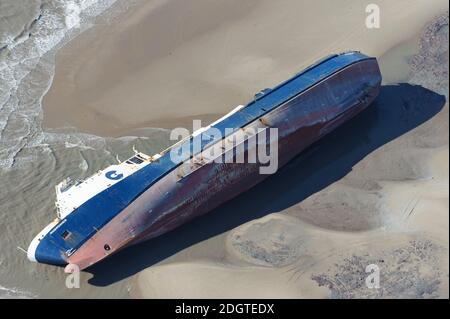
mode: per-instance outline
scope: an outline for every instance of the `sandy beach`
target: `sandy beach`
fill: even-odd
[[[41,1],[24,10],[25,1],[1,2],[0,39],[0,193],[0,297],[135,298],[449,298],[449,211],[448,2],[443,0],[379,0],[381,28],[368,30],[365,25],[367,1],[355,0],[126,0],[117,2],[89,15],[88,4],[81,12],[83,31],[59,48],[47,43],[57,35],[61,38],[68,32],[66,7],[57,1]],[[210,123],[236,106],[247,102],[261,89],[274,86],[325,55],[354,49],[378,58],[384,82],[378,99],[367,110],[323,139],[265,181],[204,216],[162,236],[124,250],[85,270],[81,278],[81,289],[66,289],[64,269],[30,262],[17,247],[26,247],[34,236],[55,217],[53,187],[64,178],[84,179],[117,159],[130,157],[134,148],[152,155],[171,144],[168,128],[192,126],[192,118]],[[368,289],[365,283],[367,265],[376,265],[380,270],[380,289]]]
[[[382,26],[378,31],[364,28],[364,1],[284,1],[245,1],[237,7],[235,1],[171,1],[139,4],[107,26],[97,26],[76,39],[58,53],[55,80],[44,100],[44,127],[74,126],[89,133],[116,136],[126,134],[140,127],[190,127],[193,117],[207,121],[248,100],[260,89],[273,86],[319,58],[330,53],[354,49],[379,57],[385,84],[374,107],[318,144],[315,150],[302,156],[266,182],[202,218],[170,234],[119,254],[93,270],[93,283],[106,285],[112,280],[137,274],[135,296],[149,298],[251,298],[444,298],[448,297],[448,106],[448,59],[443,57],[448,53],[448,4],[444,1],[413,1],[381,2]],[[361,284],[366,276],[365,266],[376,263],[382,270],[382,289],[371,290]],[[102,275],[103,271],[113,267],[121,270]]]
[[[109,136],[125,135],[140,127],[160,127],[171,128],[181,126],[191,128],[193,118],[209,122],[240,104],[246,103],[262,88],[274,86],[323,56],[347,50],[358,50],[378,57],[394,46],[415,36],[428,21],[447,7],[446,1],[395,1],[380,1],[383,27],[376,30],[365,28],[365,22],[367,1],[310,1],[284,0],[280,2],[253,0],[238,1],[222,0],[213,1],[199,0],[175,1],[158,0],[153,1],[139,1],[125,12],[106,23],[100,20],[97,25],[72,41],[58,52],[56,60],[56,72],[52,86],[44,98],[44,128],[74,126],[85,132]]]
[[[250,298],[325,298],[448,297],[448,159],[448,107],[442,94],[448,95],[448,85],[443,78],[430,81],[438,63],[426,57],[429,67],[417,62],[427,49],[423,39],[427,23],[449,8],[445,1],[382,2],[382,27],[377,31],[364,28],[364,3],[357,1],[313,1],[238,1],[189,1],[142,2],[116,18],[112,24],[97,26],[78,37],[58,53],[53,84],[44,100],[44,127],[74,126],[89,133],[117,136],[130,133],[141,127],[190,127],[192,118],[199,118],[207,122],[248,100],[261,88],[271,87],[317,59],[330,53],[354,49],[379,57],[385,84],[376,106],[319,144],[317,151],[302,156],[266,182],[202,218],[170,234],[121,253],[94,269],[93,284],[108,285],[112,278],[136,274],[134,296],[149,298]],[[361,285],[367,264],[380,264],[384,284],[381,290],[370,290]],[[433,48],[445,45],[445,35],[434,35]],[[401,107],[407,102],[415,112]]]

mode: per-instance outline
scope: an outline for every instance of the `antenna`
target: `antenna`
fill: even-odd
[[[121,164],[121,162],[118,156],[118,154],[116,154],[116,159],[119,164]]]
[[[19,246],[17,246],[17,249],[22,252],[26,254],[27,256],[27,251],[21,247]]]
[[[134,143],[132,148],[135,154],[136,154],[140,153],[136,150]]]

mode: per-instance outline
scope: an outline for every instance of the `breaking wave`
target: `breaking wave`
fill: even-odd
[[[117,0],[73,0],[69,1],[53,0],[30,1],[26,0],[13,0],[1,2],[0,37],[0,170],[13,167],[16,162],[30,158],[21,156],[25,149],[41,144],[45,145],[54,140],[67,140],[67,134],[62,133],[49,136],[41,130],[42,109],[41,104],[42,98],[50,86],[54,72],[54,53],[56,49],[75,36],[90,27],[90,21],[111,6]]]

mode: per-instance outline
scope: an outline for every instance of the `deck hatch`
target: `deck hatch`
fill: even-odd
[[[61,237],[65,240],[67,240],[71,234],[68,230],[65,230],[61,235]]]

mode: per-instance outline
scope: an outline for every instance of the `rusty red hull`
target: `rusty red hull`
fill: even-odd
[[[227,201],[249,189],[270,175],[260,174],[261,163],[207,163],[187,173],[194,163],[187,161],[185,163],[164,176],[100,229],[70,256],[65,258],[68,263],[75,264],[83,269],[127,246],[158,236],[174,229],[192,219],[208,212]],[[349,66],[322,81],[260,118],[247,124],[243,129],[278,128],[278,167],[282,166],[313,143],[366,108],[378,94],[381,81],[381,75],[375,59],[368,59]],[[248,153],[252,151],[252,146],[246,146],[243,152]],[[106,242],[109,249],[105,249]]]

